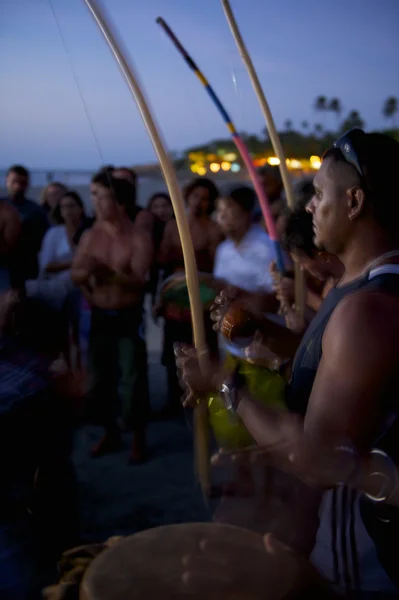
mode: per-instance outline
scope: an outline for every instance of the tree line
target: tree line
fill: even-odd
[[[354,127],[366,128],[366,124],[359,112],[355,110],[348,111],[343,119],[343,104],[339,98],[329,98],[320,94],[314,101],[314,110],[320,117],[320,121],[313,124],[305,120],[295,126],[292,120],[288,118],[284,123],[284,129],[279,133],[286,156],[303,158],[313,155],[321,155],[341,134]],[[187,149],[184,153],[185,157],[175,162],[182,166],[187,163],[188,154],[194,152],[219,155],[235,151],[235,146],[231,138],[214,140],[206,144]],[[241,134],[252,156],[256,157],[273,151],[272,145],[269,139],[267,130],[265,129],[259,135],[242,132]],[[391,96],[384,101],[382,108],[382,114],[391,124],[383,131],[399,141],[399,130],[397,126],[397,116],[399,109],[399,102],[398,98]]]

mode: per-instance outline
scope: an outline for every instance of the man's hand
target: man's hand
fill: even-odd
[[[226,288],[220,292],[220,294],[216,297],[214,302],[210,308],[210,316],[212,321],[214,321],[213,329],[216,331],[220,331],[221,323],[225,314],[230,307],[232,303],[237,299],[238,293],[237,289],[231,288]]]
[[[216,298],[214,303],[210,309],[211,313],[210,315],[214,323],[213,329],[216,331],[220,331],[221,326],[224,316],[231,307],[233,303],[237,303],[241,310],[247,314],[256,322],[263,320],[263,308],[264,296],[248,293],[233,287],[229,287],[221,291],[221,292]]]
[[[201,369],[197,352],[195,348],[183,345],[175,345],[176,365],[180,372],[180,380],[182,388],[187,392],[183,401],[183,406],[194,406],[198,398],[215,391],[218,390],[226,376],[226,374],[220,365],[212,363],[208,360],[204,361],[206,365],[205,368]]]
[[[284,277],[279,280],[273,287],[274,291],[276,292],[276,296],[278,300],[282,303],[291,305],[295,300],[295,280],[290,278]]]

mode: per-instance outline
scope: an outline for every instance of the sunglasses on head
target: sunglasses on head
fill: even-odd
[[[354,167],[360,176],[365,181],[366,179],[365,174],[361,165],[356,147],[362,140],[366,134],[364,131],[358,128],[353,128],[346,133],[338,140],[332,146],[340,150],[345,160]]]

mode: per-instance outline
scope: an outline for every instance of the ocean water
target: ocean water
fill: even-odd
[[[54,181],[60,182],[79,193],[83,200],[88,214],[92,213],[89,188],[90,181],[95,171],[46,171],[31,171],[31,186],[26,196],[32,199],[38,201],[40,197],[42,190],[49,182]],[[150,197],[155,193],[162,192],[167,192],[167,187],[160,173],[151,175],[139,175],[137,191],[137,202],[139,206],[146,206]],[[211,177],[217,186],[223,187],[232,183],[239,185],[248,183],[245,179],[245,174],[239,178],[233,175]],[[5,195],[5,181],[6,171],[0,169],[0,195]],[[184,186],[193,176],[186,172],[182,174],[178,174],[178,179],[181,186]]]

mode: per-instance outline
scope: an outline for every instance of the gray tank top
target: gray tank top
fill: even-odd
[[[392,576],[396,568],[387,568],[387,563],[392,567],[390,560],[395,550],[386,546],[392,542],[386,534],[392,527],[391,518],[398,522],[397,534],[399,530],[399,509],[389,507],[389,518],[384,520],[381,516],[380,507],[376,507],[362,494],[345,486],[338,486],[324,494],[319,513],[320,522],[315,544],[311,557],[312,562],[325,578],[334,584],[338,592],[384,592],[399,597],[399,588],[396,584],[398,576]],[[335,288],[328,295],[319,311],[306,332],[296,355],[290,384],[287,391],[287,403],[292,410],[304,416],[322,354],[322,339],[328,322],[334,310],[344,297],[361,289],[373,289],[399,295],[399,265],[383,265],[366,274],[362,277],[344,286]],[[392,435],[393,428],[397,423],[396,417],[399,412],[399,400],[395,389],[388,400],[384,398],[387,408],[387,426],[376,441],[375,446],[387,451],[396,462],[399,457],[399,435]],[[381,527],[385,521],[385,530]]]

